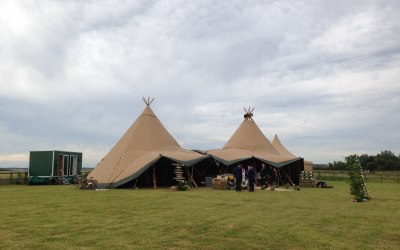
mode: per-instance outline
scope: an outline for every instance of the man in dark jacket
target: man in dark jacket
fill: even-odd
[[[249,190],[250,192],[254,192],[255,176],[255,169],[253,167],[249,166],[248,169],[248,173],[246,174],[248,174]]]
[[[233,173],[235,177],[236,181],[236,184],[235,189],[238,193],[239,192],[241,191],[242,179],[242,168],[240,164],[238,166],[234,168]]]

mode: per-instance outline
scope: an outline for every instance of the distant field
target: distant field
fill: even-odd
[[[90,191],[77,190],[70,186],[42,186],[8,185],[0,186],[0,249],[110,249],[143,248],[204,249],[348,249],[397,249],[400,245],[400,185],[395,183],[368,183],[368,188],[373,199],[368,202],[360,203],[350,202],[349,187],[345,182],[331,182],[333,189],[304,188],[300,191],[278,192],[256,190],[254,193],[216,190],[203,188],[186,192],[175,192],[165,189]]]

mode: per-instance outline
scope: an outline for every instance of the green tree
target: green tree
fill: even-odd
[[[399,159],[395,154],[390,151],[384,150],[386,151],[381,151],[381,153],[376,156],[376,161],[378,164],[378,169],[381,170],[399,170],[399,164],[400,160]]]
[[[375,171],[377,166],[374,162],[374,156],[365,154],[363,154],[359,156],[359,159],[361,166],[364,170]]]
[[[392,152],[388,150],[385,150],[375,156],[371,155],[363,154],[359,156],[355,154],[344,158],[353,157],[358,157],[360,165],[364,170],[375,171],[393,171],[395,170],[400,171],[400,155],[397,156]],[[346,168],[346,163],[339,161],[335,161],[332,163],[328,163],[329,169],[336,170],[342,170]]]
[[[331,163],[328,164],[329,168],[329,169],[336,170],[342,170],[346,169],[346,163],[345,163],[341,161],[333,161],[335,162]]]

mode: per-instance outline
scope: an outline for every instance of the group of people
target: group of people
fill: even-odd
[[[235,190],[238,192],[242,191],[242,185],[245,184],[246,186],[246,178],[247,180],[247,184],[249,192],[254,192],[254,189],[256,181],[256,175],[259,179],[259,183],[262,189],[265,189],[269,183],[270,180],[272,186],[273,182],[277,183],[277,173],[275,168],[271,168],[269,171],[264,163],[263,163],[259,172],[256,172],[255,168],[251,166],[247,166],[247,171],[243,166],[239,164],[238,166],[234,168],[233,173],[236,182],[235,186]]]

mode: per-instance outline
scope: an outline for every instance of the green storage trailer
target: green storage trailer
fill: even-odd
[[[29,184],[49,184],[72,183],[76,181],[80,177],[82,173],[82,153],[78,152],[60,151],[53,150],[53,151],[30,151],[29,168]]]

